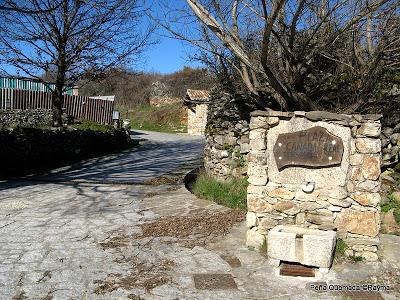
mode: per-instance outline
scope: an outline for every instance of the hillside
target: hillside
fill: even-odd
[[[194,69],[189,67],[185,67],[181,70],[171,74],[164,75],[156,73],[139,73],[126,70],[114,70],[107,73],[100,79],[86,83],[82,83],[79,94],[88,96],[101,95],[116,95],[115,109],[121,112],[121,119],[130,119],[132,128],[165,132],[185,132],[187,127],[187,109],[182,105],[181,100],[185,95],[187,89],[210,89],[214,84],[214,80],[211,74],[205,69]],[[154,106],[154,103],[162,103],[162,106]],[[165,101],[173,104],[164,105]],[[149,105],[151,101],[153,105]]]

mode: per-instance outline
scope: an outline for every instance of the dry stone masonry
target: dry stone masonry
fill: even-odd
[[[362,257],[368,261],[376,261],[379,242],[378,234],[380,227],[379,211],[380,193],[381,142],[380,137],[381,132],[380,115],[347,115],[316,111],[308,112],[290,112],[256,111],[251,114],[249,141],[248,168],[249,183],[247,199],[248,206],[247,221],[247,245],[258,249],[264,244],[269,230],[278,225],[295,225],[306,228],[324,230],[337,230],[337,238],[342,238],[348,246],[345,255]],[[311,160],[304,159],[311,156]]]
[[[210,96],[209,92],[205,90],[194,90],[188,89],[185,97],[183,101],[184,105],[188,107],[188,134],[200,136],[204,136],[207,122],[208,109],[208,105]]]
[[[205,134],[206,139],[204,155],[204,164],[207,174],[219,180],[223,181],[235,177],[244,177],[247,173],[247,166],[248,154],[250,150],[250,141],[249,137],[250,127],[250,114],[255,108],[248,105],[250,102],[245,94],[230,94],[214,88],[210,96],[208,119]]]
[[[195,104],[188,107],[188,126],[187,130],[189,135],[204,136],[205,129],[207,121],[207,118],[208,104]]]
[[[383,166],[391,166],[396,164],[400,162],[400,123],[391,127],[387,126],[383,127],[380,137],[382,146],[382,150]]]
[[[246,175],[247,171],[247,156],[250,150],[249,141],[249,123],[245,120],[242,120],[234,122],[224,122],[223,127],[218,128],[218,133],[206,136],[206,141],[204,161],[204,165],[207,173],[213,177],[222,180],[226,180],[232,177],[242,177]]]
[[[47,109],[33,109],[31,110],[0,110],[0,128],[14,127],[18,126],[23,127],[34,127],[42,125],[52,125],[52,114],[51,110]]]

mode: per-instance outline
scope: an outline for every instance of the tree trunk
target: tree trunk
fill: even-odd
[[[53,126],[57,127],[61,127],[63,125],[62,120],[63,97],[63,82],[59,81],[59,78],[57,78],[56,86],[52,96],[52,104],[53,122]]]
[[[56,127],[61,127],[62,125],[62,114],[63,100],[63,96],[62,89],[61,87],[61,91],[57,86],[56,89],[53,93],[52,97],[52,101],[53,121],[53,126]]]

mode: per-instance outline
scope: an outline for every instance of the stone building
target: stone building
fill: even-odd
[[[184,103],[188,108],[188,134],[192,135],[203,136],[205,132],[205,128],[207,123],[207,118],[209,98],[210,96],[208,91],[204,90],[194,90],[188,89],[186,95],[184,99]]]

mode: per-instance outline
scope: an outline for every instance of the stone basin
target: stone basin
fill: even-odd
[[[270,230],[268,233],[268,255],[270,259],[277,261],[295,262],[303,265],[324,268],[330,268],[336,243],[336,232],[305,228],[293,225],[278,225]]]

